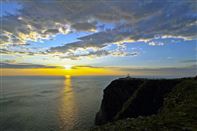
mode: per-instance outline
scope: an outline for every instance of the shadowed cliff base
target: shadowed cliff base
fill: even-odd
[[[108,85],[104,91],[104,94],[100,110],[99,111],[96,116],[95,123],[97,125],[101,125],[93,128],[90,130],[97,131],[115,131],[119,130],[123,131],[132,130],[186,130],[197,130],[197,116],[195,112],[197,109],[197,77],[193,78],[171,79],[146,79],[132,78],[128,77],[126,78],[122,78],[112,81],[110,85]]]

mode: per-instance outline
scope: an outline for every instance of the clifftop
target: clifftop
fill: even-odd
[[[104,125],[95,128],[92,130],[113,130],[125,129],[130,128],[134,130],[138,128],[142,130],[145,129],[157,129],[154,126],[160,123],[165,124],[160,126],[166,129],[176,128],[168,125],[176,126],[181,129],[183,128],[191,129],[195,128],[195,121],[197,121],[197,117],[195,111],[197,108],[197,82],[196,78],[169,79],[144,79],[132,78],[126,77],[128,78],[122,78],[112,81],[110,85],[108,85],[104,91],[104,94],[100,110],[99,111],[96,116],[95,123],[97,125]],[[182,125],[178,124],[182,122]]]

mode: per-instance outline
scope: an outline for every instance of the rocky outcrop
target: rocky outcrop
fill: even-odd
[[[102,125],[91,128],[91,131],[131,131],[129,130],[136,131],[175,131],[190,131],[197,130],[197,116],[196,112],[197,108],[197,82],[196,78],[190,78],[167,80],[144,80],[140,79],[143,83],[137,87],[130,97],[123,103],[121,108],[112,118],[107,124]],[[105,109],[105,105],[102,105],[100,111],[105,112],[105,118],[109,118]],[[113,82],[106,88],[110,88],[112,90],[113,86],[115,89],[114,82]],[[125,84],[125,80],[124,82],[120,80],[116,80],[121,86],[120,82]],[[135,82],[136,79],[132,79],[128,81],[132,81]],[[105,98],[103,101],[107,98],[104,93]],[[115,103],[115,101],[111,101],[111,103]],[[122,97],[121,95],[116,97]]]
[[[163,105],[164,99],[169,92],[178,84],[182,81],[184,80],[182,79],[168,79],[170,80],[164,79],[157,80],[151,79],[142,79],[132,78],[126,77],[128,78],[122,78],[112,81],[110,85],[108,85],[104,91],[104,94],[100,110],[99,111],[96,116],[95,120],[95,124],[97,125],[101,125],[112,121],[127,118],[136,118],[139,116],[149,116],[158,113]]]
[[[135,91],[144,81],[143,79],[117,79],[119,80],[112,81],[110,85],[104,90],[104,94],[100,110],[96,115],[95,124],[100,125],[110,121],[113,120],[114,117],[121,109],[126,100],[128,100],[131,95],[132,97],[132,95]]]

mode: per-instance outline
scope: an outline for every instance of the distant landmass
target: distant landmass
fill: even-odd
[[[95,121],[96,126],[90,129],[93,131],[128,131],[132,130],[147,131],[164,131],[168,130],[170,131],[181,130],[188,131],[197,130],[197,77],[193,78],[169,79],[149,79],[133,78],[128,77],[124,78],[121,78],[113,81],[104,89],[104,93],[102,103],[99,111],[96,116]]]

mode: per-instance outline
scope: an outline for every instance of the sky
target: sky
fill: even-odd
[[[0,17],[1,21],[0,47],[1,57],[0,66],[1,64],[1,75],[9,75],[13,76],[18,75],[124,75],[128,74],[132,75],[165,76],[193,76],[197,75],[197,36],[197,2],[194,0],[167,0],[163,1],[153,0],[99,0],[95,1],[89,0],[75,0],[71,1],[67,0],[2,0]]]

